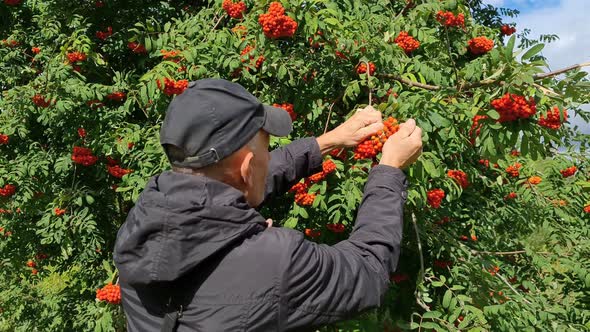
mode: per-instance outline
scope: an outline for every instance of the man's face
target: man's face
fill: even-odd
[[[250,206],[255,207],[261,204],[264,198],[264,194],[266,185],[266,179],[268,172],[270,158],[269,147],[269,141],[270,139],[269,134],[261,130],[255,139],[257,140],[251,149],[253,156],[250,169],[252,173],[251,176],[251,181],[249,181],[246,193],[246,198],[250,205]]]

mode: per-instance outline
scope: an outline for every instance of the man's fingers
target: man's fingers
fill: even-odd
[[[383,129],[383,124],[380,122],[376,122],[369,125],[358,130],[357,133],[364,138],[372,135]]]
[[[422,129],[419,127],[415,127],[414,131],[413,131],[409,137],[409,138],[414,139],[421,143]]]
[[[404,138],[409,136],[413,133],[416,128],[416,124],[414,120],[412,119],[408,119],[408,120],[400,125],[398,132],[394,135]]]
[[[268,219],[266,220],[267,226],[268,228],[272,227],[273,221],[272,219]]]

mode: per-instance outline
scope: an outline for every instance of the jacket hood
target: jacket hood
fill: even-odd
[[[131,285],[144,285],[163,282],[171,282],[198,268],[208,259],[239,243],[254,234],[266,229],[265,219],[254,209],[250,207],[240,191],[224,183],[205,177],[167,171],[151,178],[118,233],[115,245],[114,260],[122,280]]]

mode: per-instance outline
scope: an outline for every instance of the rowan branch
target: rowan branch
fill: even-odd
[[[526,252],[525,250],[511,251],[502,252],[486,251],[481,251],[471,250],[471,253],[475,255],[480,255],[484,254],[491,255],[514,255],[525,254]],[[550,252],[536,252],[536,254],[550,254]]]
[[[524,302],[529,305],[531,305],[533,304],[529,301],[512,286],[500,273],[496,272],[496,276],[502,280],[512,291],[520,297],[522,298],[523,302]]]
[[[408,79],[402,78],[401,76],[392,74],[380,74],[379,77],[387,78],[395,80],[410,86],[412,86],[424,89],[433,91],[442,89],[440,88],[442,87],[434,85],[424,84],[417,82],[412,81]]]
[[[572,70],[579,69],[581,68],[590,66],[590,62],[586,62],[584,63],[576,64],[565,68],[550,72],[546,73],[539,74],[533,75],[533,79],[537,80],[555,76],[568,72]]]

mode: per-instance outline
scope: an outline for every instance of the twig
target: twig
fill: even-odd
[[[444,27],[447,46],[449,58],[453,66],[453,68],[455,76],[455,82],[457,85],[459,77],[458,76],[458,72],[455,63],[454,59],[452,58],[452,54],[449,36],[448,33],[448,29],[446,26]]]
[[[424,84],[417,82],[412,81],[408,79],[403,78],[398,75],[392,74],[381,74],[378,76],[385,78],[387,78],[395,80],[410,86],[418,87],[426,90],[430,90],[434,91],[436,90],[440,90],[441,88],[440,86]]]
[[[329,123],[334,105],[342,99],[344,95],[344,93],[342,93],[333,101],[329,107],[329,111],[326,123],[325,122],[324,133],[323,131],[324,135],[327,131]]]
[[[394,20],[396,20],[412,5],[412,1],[408,1],[406,5],[404,7],[396,16]]]
[[[425,278],[425,274],[424,261],[422,247],[419,234],[419,230],[417,224],[416,217],[414,213],[412,213],[412,221],[416,235],[418,249],[419,253],[420,263],[420,277],[419,279],[421,283],[424,282]],[[421,306],[425,311],[430,311],[430,309],[422,300],[419,296],[418,292],[418,288],[416,288],[415,296],[417,304]]]
[[[206,41],[210,33],[215,30],[221,21],[224,17],[224,15],[220,15],[217,21],[211,30],[206,34],[204,38],[201,42],[202,43]],[[215,14],[218,15],[219,15],[219,12]]]
[[[496,276],[502,280],[513,292],[522,298],[523,302],[524,302],[529,305],[532,305],[532,303],[524,298],[524,296],[517,291],[502,275],[499,274],[501,273],[496,272]]]
[[[369,96],[368,105],[371,106],[372,106],[372,95],[371,78],[369,62],[365,60],[365,62],[364,60],[367,70],[366,69],[367,77],[367,84],[369,91]]]
[[[555,76],[565,73],[569,71],[581,68],[590,66],[590,62],[586,62],[584,63],[576,64],[565,68],[550,72],[546,73],[533,75],[533,79],[537,80]]]

